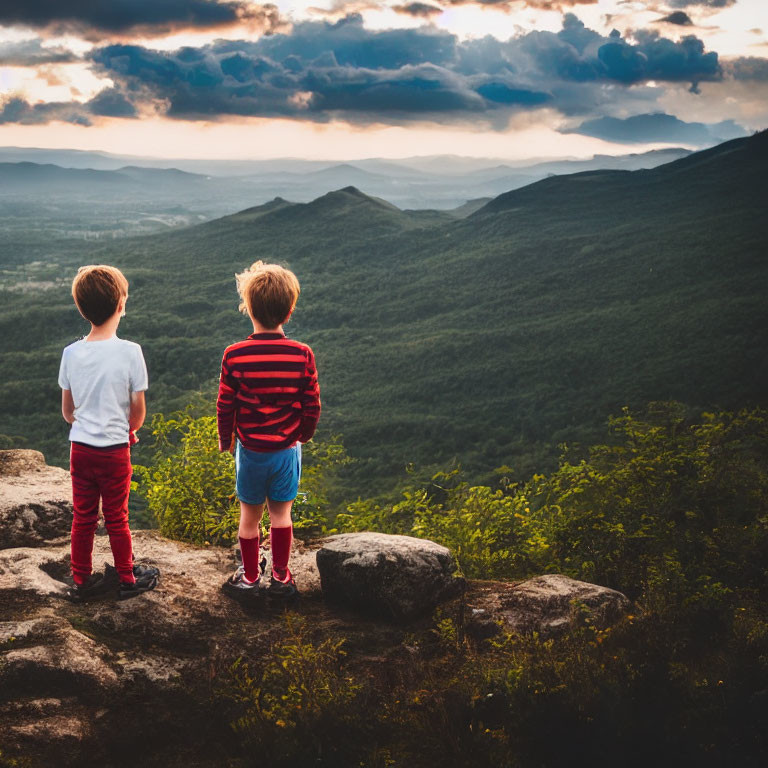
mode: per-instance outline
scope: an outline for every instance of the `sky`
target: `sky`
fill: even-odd
[[[69,148],[169,157],[248,158],[301,157],[338,160],[442,154],[519,159],[638,152],[669,146],[702,147],[768,127],[768,0],[306,0],[283,0],[265,4],[242,0],[4,0],[0,5],[0,145]]]

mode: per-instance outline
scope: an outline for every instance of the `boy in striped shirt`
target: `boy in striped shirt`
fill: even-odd
[[[298,593],[288,565],[293,535],[291,508],[297,494],[301,470],[301,443],[312,439],[320,414],[319,388],[313,352],[308,345],[286,338],[283,328],[294,310],[300,291],[298,280],[292,272],[277,265],[257,262],[235,278],[241,299],[240,310],[250,316],[254,331],[249,337],[226,348],[223,356],[217,404],[219,450],[234,453],[236,489],[241,508],[239,535],[242,564],[224,585],[224,591],[236,597],[255,595],[265,561],[259,562],[260,525],[266,500],[270,518],[270,540],[273,564],[268,592],[271,596],[292,597]]]

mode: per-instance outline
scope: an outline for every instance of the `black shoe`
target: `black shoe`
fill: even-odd
[[[66,591],[65,597],[73,602],[84,602],[97,596],[105,594],[113,590],[117,585],[117,575],[113,568],[111,573],[106,567],[104,573],[92,573],[86,583],[82,585],[75,584]]]
[[[271,598],[276,598],[282,600],[286,600],[294,598],[299,594],[292,574],[288,568],[288,579],[285,581],[280,580],[275,577],[274,572],[272,573],[269,586],[266,590],[266,594]]]
[[[260,562],[259,576],[254,582],[249,582],[245,580],[245,569],[243,565],[239,565],[235,572],[222,586],[222,591],[234,598],[240,600],[250,600],[258,597],[260,590],[260,579],[266,566],[266,558],[262,558]]]
[[[158,584],[160,572],[158,568],[150,566],[134,565],[133,571],[135,582],[131,583],[120,581],[118,597],[121,600],[128,599],[143,593],[154,589]]]

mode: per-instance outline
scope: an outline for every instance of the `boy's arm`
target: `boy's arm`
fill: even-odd
[[[302,411],[299,441],[303,443],[308,442],[314,434],[319,420],[321,408],[318,379],[315,361],[313,353],[309,349],[305,372],[308,379],[308,383],[302,395]]]
[[[65,350],[62,354],[58,378],[58,382],[62,392],[61,408],[63,417],[66,422],[70,424],[74,423],[75,405],[71,391],[71,387],[68,376],[67,365],[67,355]]]
[[[129,425],[129,431],[134,432],[141,428],[144,422],[146,415],[146,404],[144,391],[132,392],[130,398]]]
[[[130,375],[129,436],[129,443],[132,447],[139,441],[136,432],[143,426],[146,416],[146,408],[145,391],[148,387],[148,376],[146,364],[140,346],[135,345]]]
[[[217,412],[217,421],[219,452],[231,451],[233,446],[236,409],[235,397],[236,393],[236,381],[230,371],[225,357],[223,357],[216,408]]]
[[[74,421],[75,406],[71,391],[68,389],[62,389],[62,414],[65,421],[71,425]]]

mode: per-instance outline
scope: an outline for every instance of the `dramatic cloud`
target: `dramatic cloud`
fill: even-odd
[[[596,5],[600,0],[445,0],[446,4],[451,5],[459,5],[474,4],[484,6],[508,6],[512,7],[554,11],[562,11],[566,8],[582,5]]]
[[[681,26],[691,26],[693,23],[690,17],[683,11],[676,11],[656,21],[659,23],[668,23]]]
[[[31,104],[21,97],[10,97],[0,103],[0,123],[42,124],[54,121],[60,121],[87,126],[92,124],[87,107],[77,103],[58,103],[54,102]]]
[[[685,8],[698,6],[704,8],[726,8],[735,4],[738,0],[669,0],[668,5],[673,8]]]
[[[605,117],[585,122],[571,132],[594,137],[614,142],[625,143],[677,142],[697,146],[708,146],[722,141],[747,135],[744,129],[730,120],[715,124],[691,123],[682,121],[673,116],[662,113],[637,115],[624,119]]]
[[[69,50],[59,47],[43,47],[39,38],[14,42],[0,42],[0,66],[36,66],[46,64],[53,64],[68,63],[79,60],[79,57]]]
[[[274,5],[257,6],[242,0],[139,0],[3,0],[0,4],[0,24],[6,25],[27,26],[48,31],[54,34],[71,33],[81,34],[91,39],[97,39],[101,33],[133,33],[145,35],[162,35],[174,30],[223,27],[247,21],[270,31],[279,24],[279,15]]]
[[[445,122],[467,113],[482,114],[491,123],[502,126],[511,110],[530,109],[547,104],[569,114],[587,114],[601,99],[602,84],[636,85],[649,81],[697,83],[722,77],[716,52],[705,52],[703,43],[692,35],[675,42],[648,31],[636,32],[632,44],[615,31],[607,38],[588,28],[570,13],[559,33],[536,31],[503,42],[489,36],[460,42],[456,36],[435,28],[367,30],[357,14],[335,23],[308,21],[295,24],[290,33],[262,37],[257,41],[220,41],[198,48],[184,48],[170,53],[133,45],[110,45],[92,53],[95,71],[117,83],[128,100],[136,93],[165,105],[168,116],[183,119],[209,119],[226,115],[261,116],[293,116],[322,122],[340,116],[359,122],[399,122],[413,118]]]
[[[98,93],[88,102],[87,107],[91,114],[101,116],[110,117],[133,118],[138,116],[137,109],[127,97],[119,89],[113,88],[108,88]]]
[[[420,2],[413,2],[403,5],[397,5],[392,7],[393,10],[399,13],[416,17],[427,18],[440,14],[444,11],[441,7]]]
[[[317,122],[341,119],[360,124],[423,122],[446,123],[473,122],[504,130],[514,114],[544,108],[572,117],[652,111],[665,83],[684,83],[696,94],[699,82],[722,80],[723,71],[716,52],[706,52],[702,41],[691,35],[674,42],[653,31],[635,31],[630,41],[614,30],[608,37],[586,27],[575,15],[566,14],[560,32],[532,31],[504,41],[488,36],[464,41],[431,25],[412,29],[367,30],[358,14],[337,22],[307,21],[296,23],[289,32],[264,36],[255,41],[221,40],[202,46],[163,52],[138,45],[116,44],[94,49],[89,57],[95,75],[111,80],[111,85],[85,104],[43,106],[7,102],[1,120],[27,123],[66,119],[83,123],[96,116],[131,118],[147,112],[182,120],[215,120],[235,116],[284,117]],[[741,61],[738,72],[758,71],[760,66]]]
[[[755,57],[741,57],[724,62],[724,67],[728,74],[736,80],[768,82],[768,59]]]

